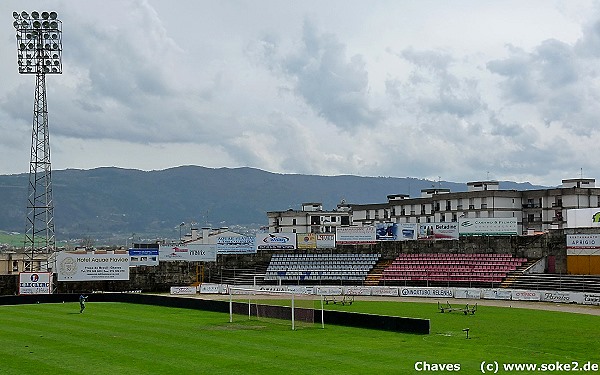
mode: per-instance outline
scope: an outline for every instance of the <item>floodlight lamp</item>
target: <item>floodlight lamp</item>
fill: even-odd
[[[51,23],[50,21],[50,28],[53,29],[58,29],[58,23],[56,21],[52,21]]]
[[[26,11],[22,11],[21,16],[21,17],[25,19],[29,19],[29,15]]]
[[[19,28],[20,24],[19,22],[15,20],[13,23],[13,26],[17,29]]]
[[[13,12],[13,17],[16,19],[18,19],[20,16],[18,12],[14,11]]]
[[[37,11],[33,11],[31,14],[32,18],[37,19],[39,18],[39,13]]]
[[[55,20],[57,17],[57,13],[53,11],[49,14],[50,19]]]
[[[41,27],[41,23],[40,22],[36,20],[36,21],[33,22],[34,29],[35,28],[39,28]]]
[[[43,12],[42,14],[42,18],[46,20],[49,18],[49,13],[47,12]]]
[[[49,21],[43,21],[42,25],[43,25],[44,28],[49,28],[50,26],[50,25]]]

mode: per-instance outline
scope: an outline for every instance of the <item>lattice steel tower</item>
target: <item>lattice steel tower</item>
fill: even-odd
[[[33,272],[33,260],[35,252],[50,252],[55,250],[54,208],[52,194],[50,152],[45,78],[46,74],[62,74],[62,23],[57,18],[56,12],[41,12],[33,11],[31,15],[24,11],[20,13],[13,11],[14,25],[16,32],[19,74],[36,74],[36,85],[33,112],[33,123],[29,177],[25,245],[26,253],[31,254],[32,259],[29,263],[29,270]]]

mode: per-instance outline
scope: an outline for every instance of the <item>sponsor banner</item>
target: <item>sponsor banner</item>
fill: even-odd
[[[343,291],[343,287],[323,286],[320,286],[316,287],[315,292],[318,295],[342,295]]]
[[[215,244],[182,244],[180,245],[161,245],[159,249],[159,261],[216,261],[216,254],[217,252]]]
[[[480,299],[481,297],[481,290],[477,288],[455,288],[454,291],[454,298],[461,299]]]
[[[375,226],[363,226],[361,227],[355,226],[351,227],[336,227],[336,243],[341,245],[348,244],[376,244],[376,230]]]
[[[298,233],[297,236],[297,248],[300,249],[316,249],[317,247],[316,235],[313,233]]]
[[[540,301],[541,299],[541,292],[539,291],[521,290],[513,290],[512,293],[512,300],[523,301]]]
[[[593,255],[597,254],[600,255],[600,234],[577,234],[573,235],[567,235],[566,238],[567,255]]]
[[[600,293],[583,293],[583,304],[590,305],[600,305]]]
[[[511,300],[512,298],[512,290],[504,289],[483,289],[481,292],[481,296],[483,299],[502,300]]]
[[[44,273],[21,272],[19,275],[19,294],[52,294],[52,273]]]
[[[567,303],[571,303],[571,292],[559,291],[541,291],[541,296],[540,300],[544,302],[554,302]]]
[[[292,250],[296,249],[296,233],[260,233],[256,235],[256,245],[258,250]]]
[[[406,287],[402,287],[400,290],[400,297],[442,297],[453,298],[453,290],[450,288],[445,288],[423,287],[412,287],[414,288]]]
[[[314,294],[314,287],[310,286],[299,286],[290,285],[287,287],[288,291],[289,291],[293,293],[306,295],[310,295]]]
[[[398,225],[395,223],[376,223],[376,241],[398,241]]]
[[[324,234],[316,234],[316,244],[317,248],[321,249],[326,248],[335,248],[336,244],[336,238],[334,233],[328,233]]]
[[[195,295],[197,291],[196,287],[188,286],[182,286],[180,287],[171,287],[170,290],[170,294],[173,295]]]
[[[400,223],[402,224],[398,224],[399,228],[399,240],[403,241],[412,240],[417,240],[418,228],[418,224],[416,223]]]
[[[216,246],[217,254],[243,254],[256,253],[256,236],[221,236],[217,237],[217,241]]]
[[[566,219],[567,223],[566,228],[579,228],[600,227],[600,208],[584,208],[582,209],[570,209],[566,210]]]
[[[206,283],[201,283],[199,292],[202,294],[219,294],[221,291],[221,286],[220,284]]]
[[[389,296],[398,297],[399,295],[399,288],[397,287],[376,286],[371,288],[371,295],[376,296]]]
[[[421,240],[455,240],[459,239],[459,234],[458,223],[454,222],[442,223],[427,223],[419,224],[418,239]]]
[[[572,303],[583,304],[584,302],[585,297],[584,293],[578,292],[570,292],[570,300]]]
[[[459,218],[459,235],[517,235],[517,218],[477,218],[473,219],[469,218]]]
[[[344,288],[344,294],[348,295],[363,296],[370,296],[371,294],[371,289],[370,287],[358,286],[349,286]]]
[[[129,262],[130,258],[129,254],[114,254],[72,253],[61,251],[57,255],[58,281],[81,281],[104,280],[129,280]]]
[[[159,266],[159,248],[152,249],[152,248],[141,249],[135,248],[130,248],[129,251],[130,260],[129,267],[144,266]]]

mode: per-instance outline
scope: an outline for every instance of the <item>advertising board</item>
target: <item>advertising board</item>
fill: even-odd
[[[376,244],[376,230],[375,226],[354,226],[350,227],[336,227],[336,243],[341,245],[348,244]]]
[[[399,226],[395,223],[376,223],[376,241],[398,241],[398,232]]]
[[[245,254],[256,253],[256,236],[218,236],[216,246],[217,254]]]
[[[425,223],[419,224],[418,239],[421,240],[459,240],[459,234],[458,223],[454,222],[443,222],[441,223]]]
[[[52,294],[52,273],[21,272],[19,275],[19,294]]]
[[[62,251],[57,254],[58,281],[85,281],[108,280],[129,280],[129,264],[130,258],[129,254],[115,254],[73,253]]]
[[[296,249],[296,233],[257,233],[256,236],[256,246],[258,250],[292,250]]]
[[[335,248],[336,244],[336,238],[334,233],[319,233],[321,234],[316,234],[316,244],[317,248],[321,249],[328,248]]]
[[[315,249],[317,246],[316,235],[313,233],[298,233],[297,236],[297,248],[300,249]]]
[[[517,218],[512,217],[510,218],[459,218],[459,235],[517,235],[518,233]]]
[[[159,249],[159,261],[216,261],[216,256],[217,252],[215,244],[183,244],[181,245],[161,245]]]
[[[130,267],[141,266],[159,266],[159,247],[155,248],[129,248],[130,263]]]

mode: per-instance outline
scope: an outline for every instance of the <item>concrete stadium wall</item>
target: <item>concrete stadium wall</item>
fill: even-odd
[[[532,236],[479,236],[463,237],[454,241],[426,241],[382,242],[372,245],[345,245],[331,250],[296,250],[295,253],[325,252],[338,253],[380,253],[383,259],[395,259],[400,253],[506,253],[530,259],[537,259],[550,255],[555,256],[555,273],[567,273],[567,263],[565,234],[599,232],[591,228],[574,231],[553,231],[547,234]],[[130,268],[130,281],[59,282],[53,282],[57,293],[75,293],[97,291],[111,291],[116,292],[138,290],[146,292],[167,292],[171,286],[183,286],[193,284],[196,280],[196,264],[183,262],[160,262],[160,266],[152,267],[146,266]],[[216,262],[206,262],[204,266],[205,282],[220,282],[219,277],[223,275],[223,269],[249,269],[268,264],[272,254],[281,251],[261,251],[256,254],[246,254],[218,256]],[[0,275],[0,295],[13,295],[17,293],[18,275]]]

